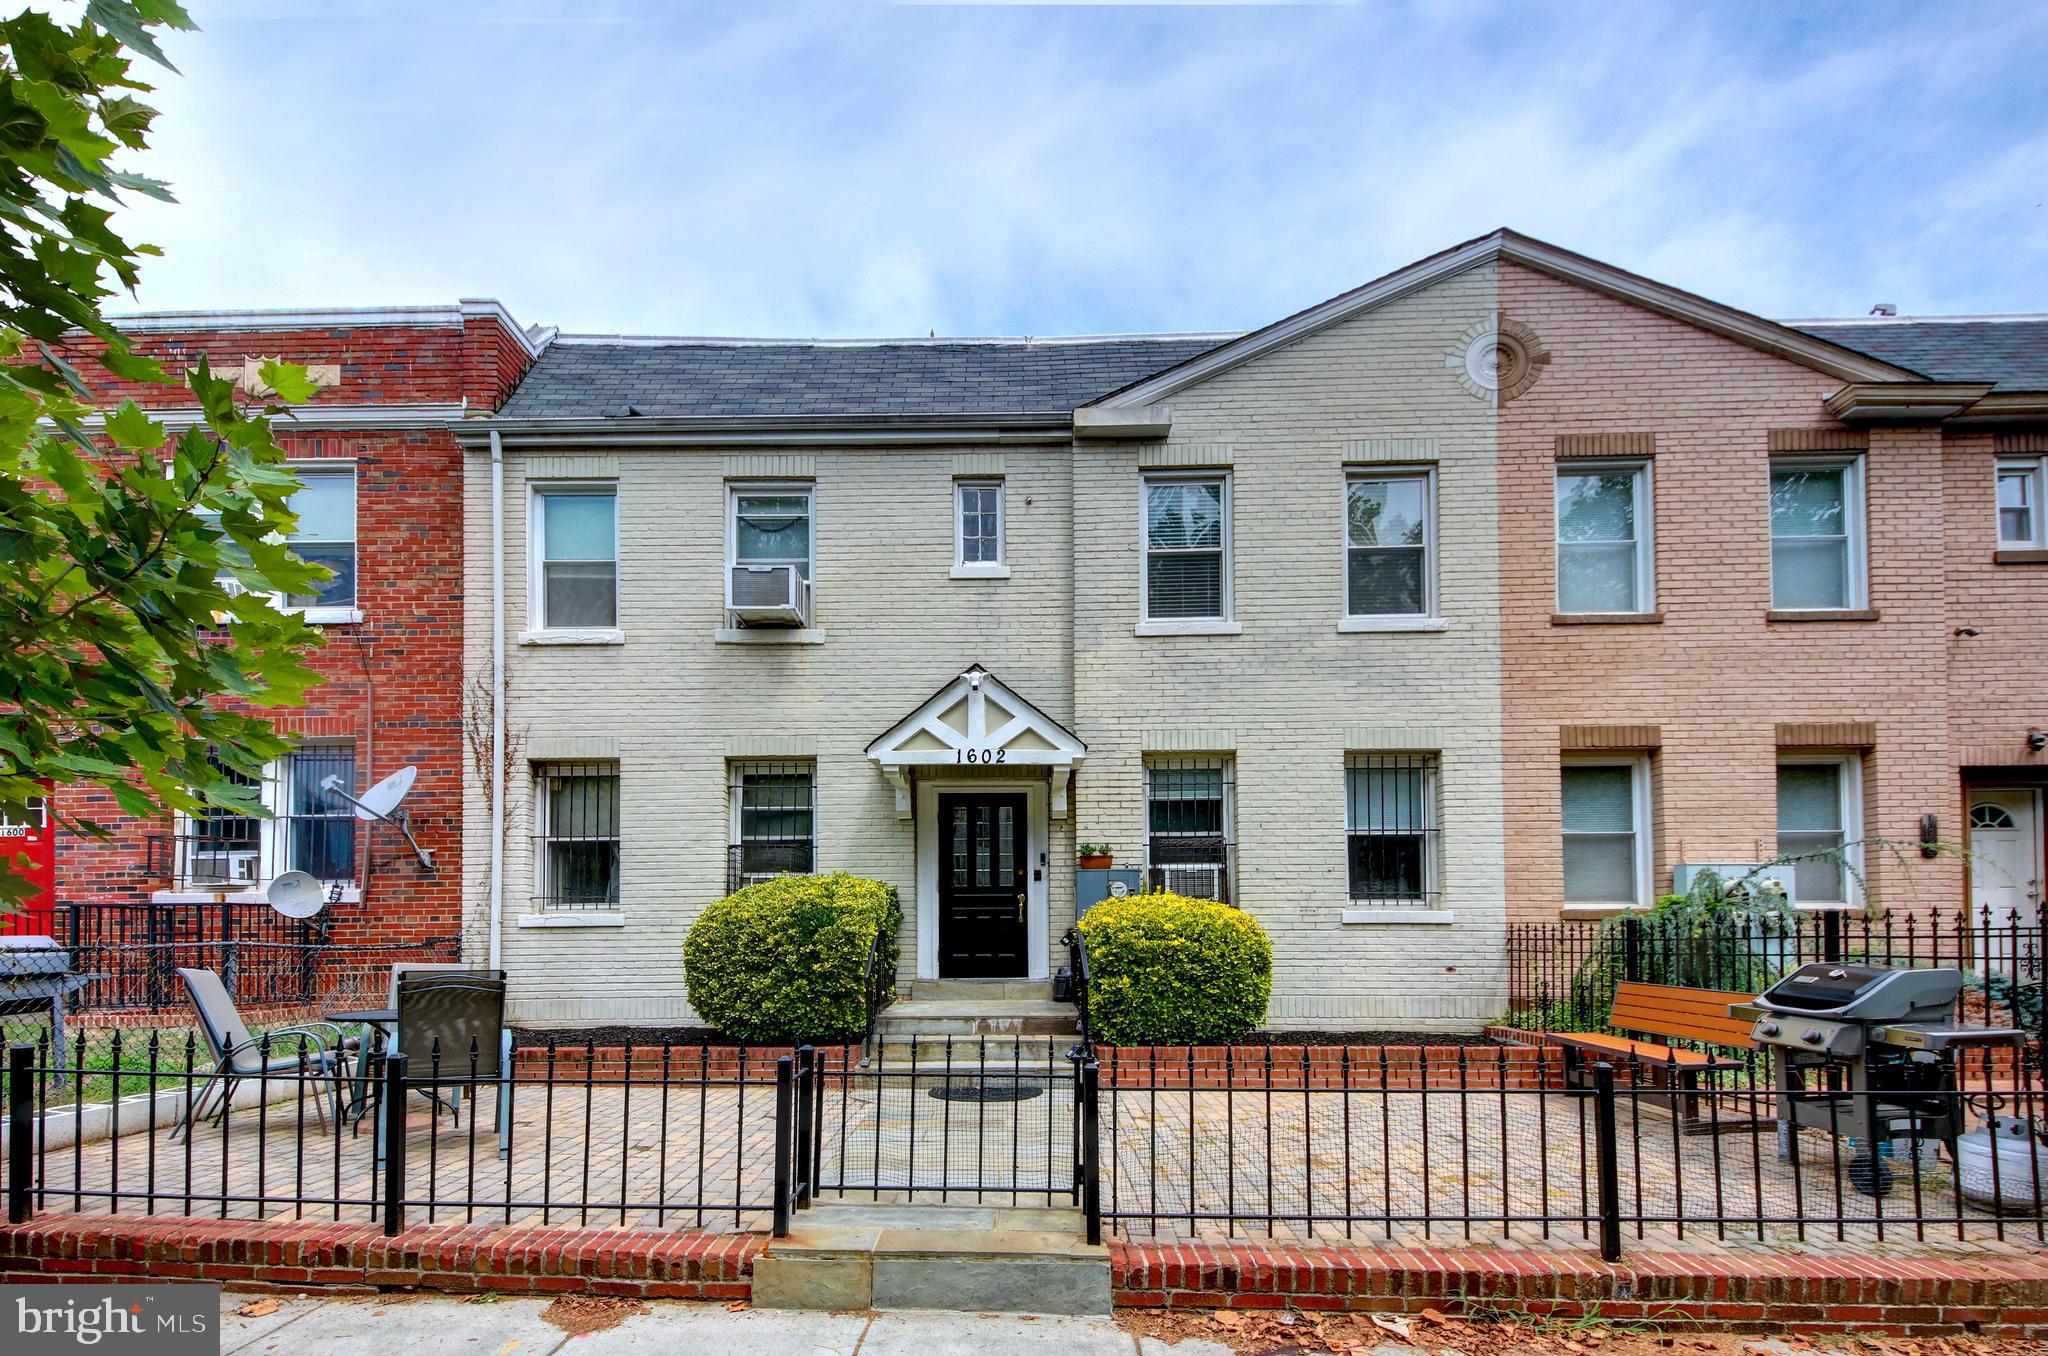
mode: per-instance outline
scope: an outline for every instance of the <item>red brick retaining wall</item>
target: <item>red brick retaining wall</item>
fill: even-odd
[[[1482,1248],[1306,1247],[1275,1243],[1185,1244],[1111,1242],[1113,1300],[1124,1307],[1471,1313],[1490,1310],[1564,1319],[1583,1317],[1760,1332],[1980,1333],[2016,1339],[2048,1337],[2048,1258],[2008,1255],[1936,1258],[1749,1254],[1724,1256],[1643,1252],[1611,1266],[1587,1251]],[[768,1246],[762,1235],[670,1231],[543,1229],[457,1224],[420,1226],[389,1240],[373,1225],[48,1215],[30,1224],[0,1227],[0,1282],[142,1277],[216,1280],[246,1288],[477,1291],[724,1300],[749,1298],[753,1260]]]
[[[535,1081],[547,1077],[550,1070],[556,1080],[580,1080],[587,1074],[597,1081],[623,1079],[629,1070],[634,1081],[705,1077],[731,1080],[739,1074],[743,1055],[746,1081],[774,1081],[778,1058],[794,1054],[794,1047],[712,1045],[646,1046],[624,1047],[563,1044],[554,1048],[552,1056],[545,1046],[522,1046],[513,1051],[515,1078]],[[825,1068],[846,1069],[859,1059],[860,1045],[815,1047]]]
[[[1526,1046],[1423,1047],[1419,1046],[1300,1046],[1096,1047],[1104,1087],[1220,1088],[1352,1088],[1356,1089],[1473,1088],[1537,1089],[1555,1085],[1563,1064],[1561,1048]]]
[[[2015,1338],[2048,1336],[2048,1259],[2010,1257],[1948,1258],[1642,1253],[1608,1265],[1589,1252],[1550,1250],[1295,1247],[1272,1244],[1116,1244],[1111,1245],[1114,1302],[1125,1307],[1230,1308],[1416,1312],[1433,1307],[1452,1315],[1486,1307],[1569,1320],[1593,1313],[1604,1319],[1775,1332],[1884,1332],[1915,1335],[1970,1331]]]
[[[386,1239],[378,1225],[48,1215],[30,1224],[0,1227],[0,1281],[101,1280],[134,1277],[214,1280],[242,1286],[290,1288],[423,1289],[462,1293],[489,1291],[714,1300],[744,1299],[750,1294],[752,1259],[766,1247],[762,1235],[653,1231],[502,1228],[483,1225],[429,1225]]]

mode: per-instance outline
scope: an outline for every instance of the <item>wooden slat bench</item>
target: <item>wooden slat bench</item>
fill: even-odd
[[[1672,1045],[1678,1040],[1743,1050],[1752,1046],[1750,1022],[1730,1016],[1730,1006],[1754,1002],[1752,994],[1622,981],[1617,987],[1609,1025],[1627,1035],[1586,1032],[1550,1033],[1549,1038],[1565,1050],[1564,1078],[1568,1086],[1590,1087],[1593,1063],[1604,1060],[1625,1068],[1633,1058],[1653,1083],[1673,1078],[1679,1091],[1695,1093],[1702,1077],[1743,1067],[1743,1061]],[[1682,1116],[1689,1126],[1698,1127],[1697,1098],[1685,1098]]]

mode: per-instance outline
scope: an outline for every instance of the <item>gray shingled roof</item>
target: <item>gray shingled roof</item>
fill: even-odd
[[[1794,328],[1941,381],[1989,381],[2006,390],[2048,391],[2048,316],[1991,320],[1902,319],[1878,321],[1796,321]]]
[[[1214,347],[1220,337],[1074,339],[1070,340],[847,344],[678,342],[657,344],[558,342],[545,351],[499,414],[502,419],[593,418],[622,415],[629,404],[643,417],[1068,413],[1093,399]]]

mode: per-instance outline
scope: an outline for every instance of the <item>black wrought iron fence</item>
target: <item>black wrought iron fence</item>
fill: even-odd
[[[1972,977],[1958,999],[1958,1018],[1981,1020],[1993,1013],[2042,1038],[2043,924],[1986,910],[1889,912],[1877,917],[1851,917],[1835,911],[1803,915],[1790,925],[1694,925],[1649,917],[1627,917],[1608,923],[1513,924],[1508,928],[1509,1023],[1535,1031],[1596,1030],[1605,1027],[1617,984],[1624,981],[1757,993],[1793,968],[1812,962],[1846,960],[1898,967],[1959,967]]]
[[[322,920],[287,919],[265,903],[205,902],[161,903],[92,902],[58,904],[57,919],[75,971],[96,977],[70,1000],[73,1010],[162,1007],[185,1001],[174,971],[181,966],[214,969],[223,973],[235,997],[269,1001],[293,1001],[311,996],[317,975],[319,946],[328,932]]]

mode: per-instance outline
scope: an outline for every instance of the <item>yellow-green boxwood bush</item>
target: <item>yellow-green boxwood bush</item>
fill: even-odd
[[[1107,1044],[1194,1043],[1231,1039],[1254,1030],[1264,1021],[1271,992],[1272,954],[1270,939],[1250,915],[1221,903],[1156,891],[1109,899],[1091,908],[1078,923],[1090,967],[1089,1010],[1093,1038]]]
[[[840,872],[821,876],[786,876],[749,886],[709,906],[692,927],[685,943],[685,975],[689,1002],[701,1018],[727,1036],[746,1042],[854,1040],[864,1034],[865,1014],[863,979],[867,957],[878,932],[887,939],[891,975],[902,914],[894,886]]]

